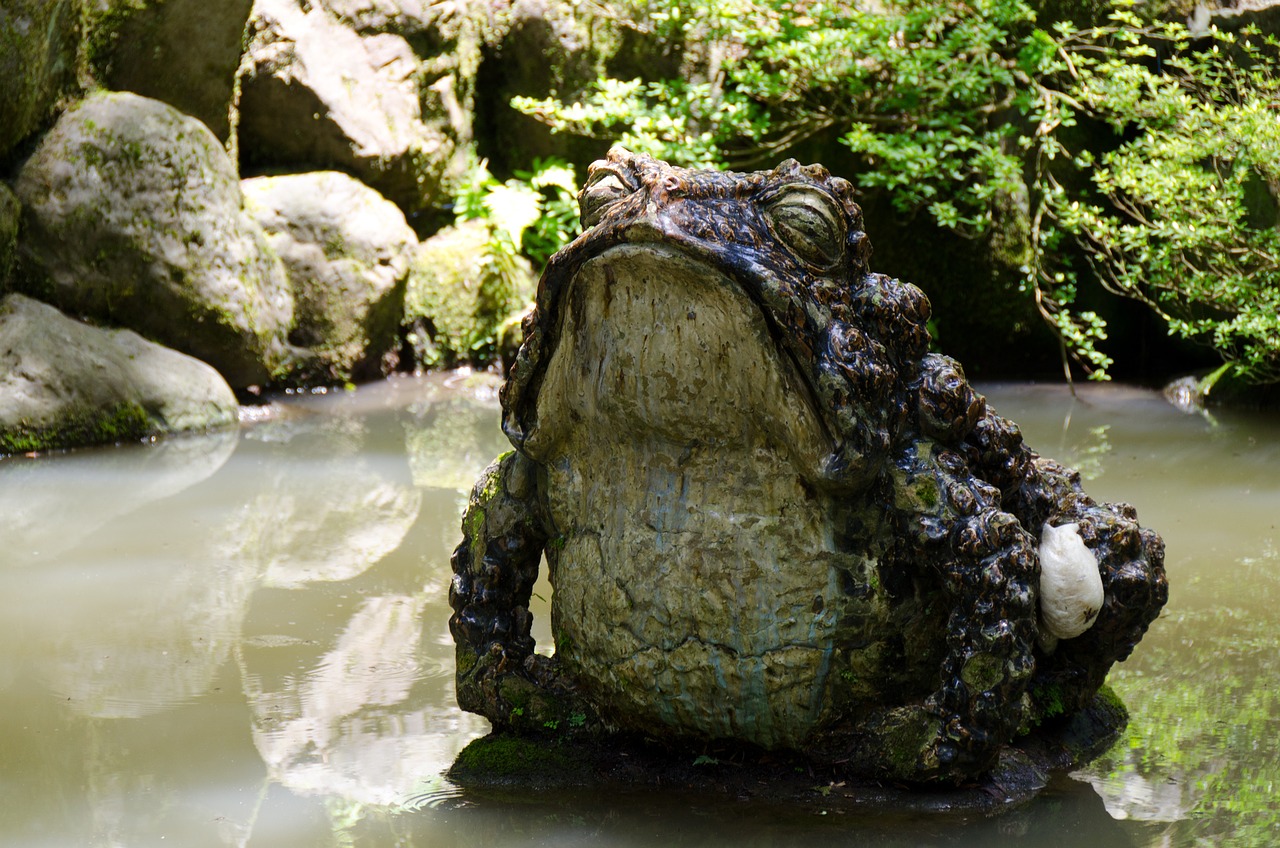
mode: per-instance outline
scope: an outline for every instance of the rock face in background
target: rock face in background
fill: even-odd
[[[486,221],[474,220],[444,229],[421,244],[412,264],[405,300],[404,318],[409,346],[413,351],[416,364],[428,367],[449,366],[472,361],[477,348],[495,345],[502,325],[508,317],[524,308],[533,296],[534,276],[528,262],[520,257],[495,255],[488,248],[492,234]]]
[[[240,141],[246,163],[259,168],[281,167],[300,170],[337,169],[353,174],[410,213],[418,211],[434,200],[454,147],[442,128],[424,120],[419,89],[422,67],[410,44],[400,35],[385,32],[362,36],[317,5],[301,4],[296,0],[257,0],[250,25],[251,36],[241,78]]]
[[[303,381],[338,382],[384,377],[394,363],[387,356],[398,348],[398,332],[409,262],[418,241],[397,207],[357,180],[335,171],[255,179],[242,183],[248,208],[267,232],[269,243],[285,264],[295,304],[295,325],[289,341],[312,354],[302,369]]]
[[[445,176],[465,167],[469,146],[474,143],[474,121],[478,76],[485,45],[498,39],[507,27],[507,4],[470,0],[454,3],[440,3],[427,0],[323,0],[320,4],[345,26],[365,37],[388,34],[402,37],[409,43],[418,61],[417,88],[424,122],[453,140],[455,146]]]
[[[164,0],[148,3],[137,0],[88,0],[86,42],[89,63],[99,83],[110,89],[133,92],[165,102],[203,122],[225,143],[230,137],[236,72],[239,67],[243,36],[253,0]]]
[[[236,423],[238,406],[231,390],[214,369],[196,360],[146,341],[131,331],[99,329],[68,318],[54,308],[13,293],[0,302],[0,360],[9,364],[0,376],[0,453],[131,440],[169,432],[210,429]]]
[[[16,197],[5,184],[0,183],[0,291],[4,291],[7,287],[15,259],[20,219],[20,205]]]
[[[0,5],[0,162],[14,146],[40,127],[52,110],[57,99],[74,81],[78,40],[76,27],[79,10],[75,0],[5,0]]]
[[[512,0],[507,21],[479,74],[484,92],[475,105],[480,153],[489,159],[497,173],[525,167],[536,158],[563,157],[584,167],[605,152],[598,141],[553,134],[545,124],[510,107],[510,99],[519,95],[541,98],[554,94],[570,102],[602,73],[618,79],[680,77],[684,45],[658,42],[652,36],[626,26],[601,6],[545,0]]]
[[[1249,25],[1256,26],[1262,34],[1275,35],[1280,32],[1280,3],[1275,0],[1209,0],[1209,2],[1197,2],[1187,19],[1188,28],[1195,34],[1203,34],[1213,27],[1228,32],[1238,33]]]
[[[236,169],[206,126],[160,102],[130,94],[102,93],[93,95],[61,118],[21,171],[15,187],[23,206],[24,233],[20,246],[22,289],[63,309],[123,325],[214,365],[236,388],[262,383],[283,365],[293,309],[283,266],[268,246],[264,232],[244,211]]]

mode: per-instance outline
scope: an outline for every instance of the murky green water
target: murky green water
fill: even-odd
[[[1077,402],[1057,387],[987,386],[986,393],[1040,451],[1083,467],[1095,497],[1131,501],[1168,542],[1171,604],[1136,653],[1111,678],[1135,715],[1125,738],[1104,759],[1013,814],[991,821],[868,819],[667,793],[560,793],[531,798],[461,794],[439,776],[460,749],[488,725],[454,706],[446,585],[464,495],[480,469],[503,448],[494,394],[438,378],[394,381],[349,394],[291,399],[281,414],[232,434],[0,463],[0,843],[6,846],[595,846],[986,845],[998,840],[1041,845],[1272,845],[1280,822],[1280,696],[1280,551],[1280,418],[1220,413],[1215,422],[1179,413],[1154,394],[1120,388],[1088,389]]]

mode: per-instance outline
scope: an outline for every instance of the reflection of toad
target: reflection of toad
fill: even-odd
[[[867,271],[870,248],[850,185],[819,167],[786,162],[772,171],[744,174],[688,170],[616,149],[593,167],[579,199],[586,233],[550,260],[520,353],[503,390],[504,429],[516,448],[484,472],[466,512],[451,594],[460,705],[518,731],[636,731],[661,738],[733,739],[772,749],[789,749],[860,772],[911,780],[958,780],[983,772],[1018,733],[1090,703],[1111,665],[1129,654],[1168,596],[1159,536],[1138,526],[1132,507],[1092,502],[1073,472],[1028,450],[1016,426],[990,410],[951,359],[927,352],[929,304],[918,288]],[[543,552],[550,567],[555,658],[533,654],[528,603]],[[1046,525],[1069,537],[1044,559],[1055,595],[1042,597],[1040,538]]]

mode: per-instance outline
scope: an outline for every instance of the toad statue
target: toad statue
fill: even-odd
[[[773,170],[746,174],[683,169],[616,148],[593,166],[579,200],[585,232],[550,260],[501,395],[504,430],[515,448],[485,470],[466,508],[450,593],[459,705],[517,733],[637,734],[669,740],[732,740],[767,750],[790,751],[859,775],[915,782],[963,782],[991,770],[1002,748],[1041,724],[1090,704],[1113,664],[1127,657],[1168,598],[1161,541],[1126,504],[1098,504],[1082,491],[1079,474],[1027,448],[1016,425],[995,413],[950,358],[929,352],[929,302],[918,288],[868,270],[871,249],[851,185],[822,168],[786,161]],[[535,652],[528,606],[543,555],[549,568],[554,656]]]

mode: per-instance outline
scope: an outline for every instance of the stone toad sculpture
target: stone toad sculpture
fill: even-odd
[[[868,271],[870,247],[849,183],[788,160],[772,171],[744,174],[688,170],[616,149],[593,167],[579,199],[585,232],[551,260],[543,276],[523,346],[502,390],[503,427],[515,448],[484,472],[467,509],[450,593],[459,703],[505,729],[549,733],[637,732],[664,739],[737,740],[768,749],[793,750],[856,773],[914,781],[962,781],[990,769],[1002,747],[1048,718],[1080,709],[1094,697],[1112,664],[1127,657],[1167,599],[1162,542],[1127,505],[1096,504],[1081,490],[1078,474],[1029,450],[1015,425],[997,415],[967,383],[957,362],[928,352],[929,302],[916,287]],[[555,657],[534,653],[528,602],[544,552],[550,569]]]

